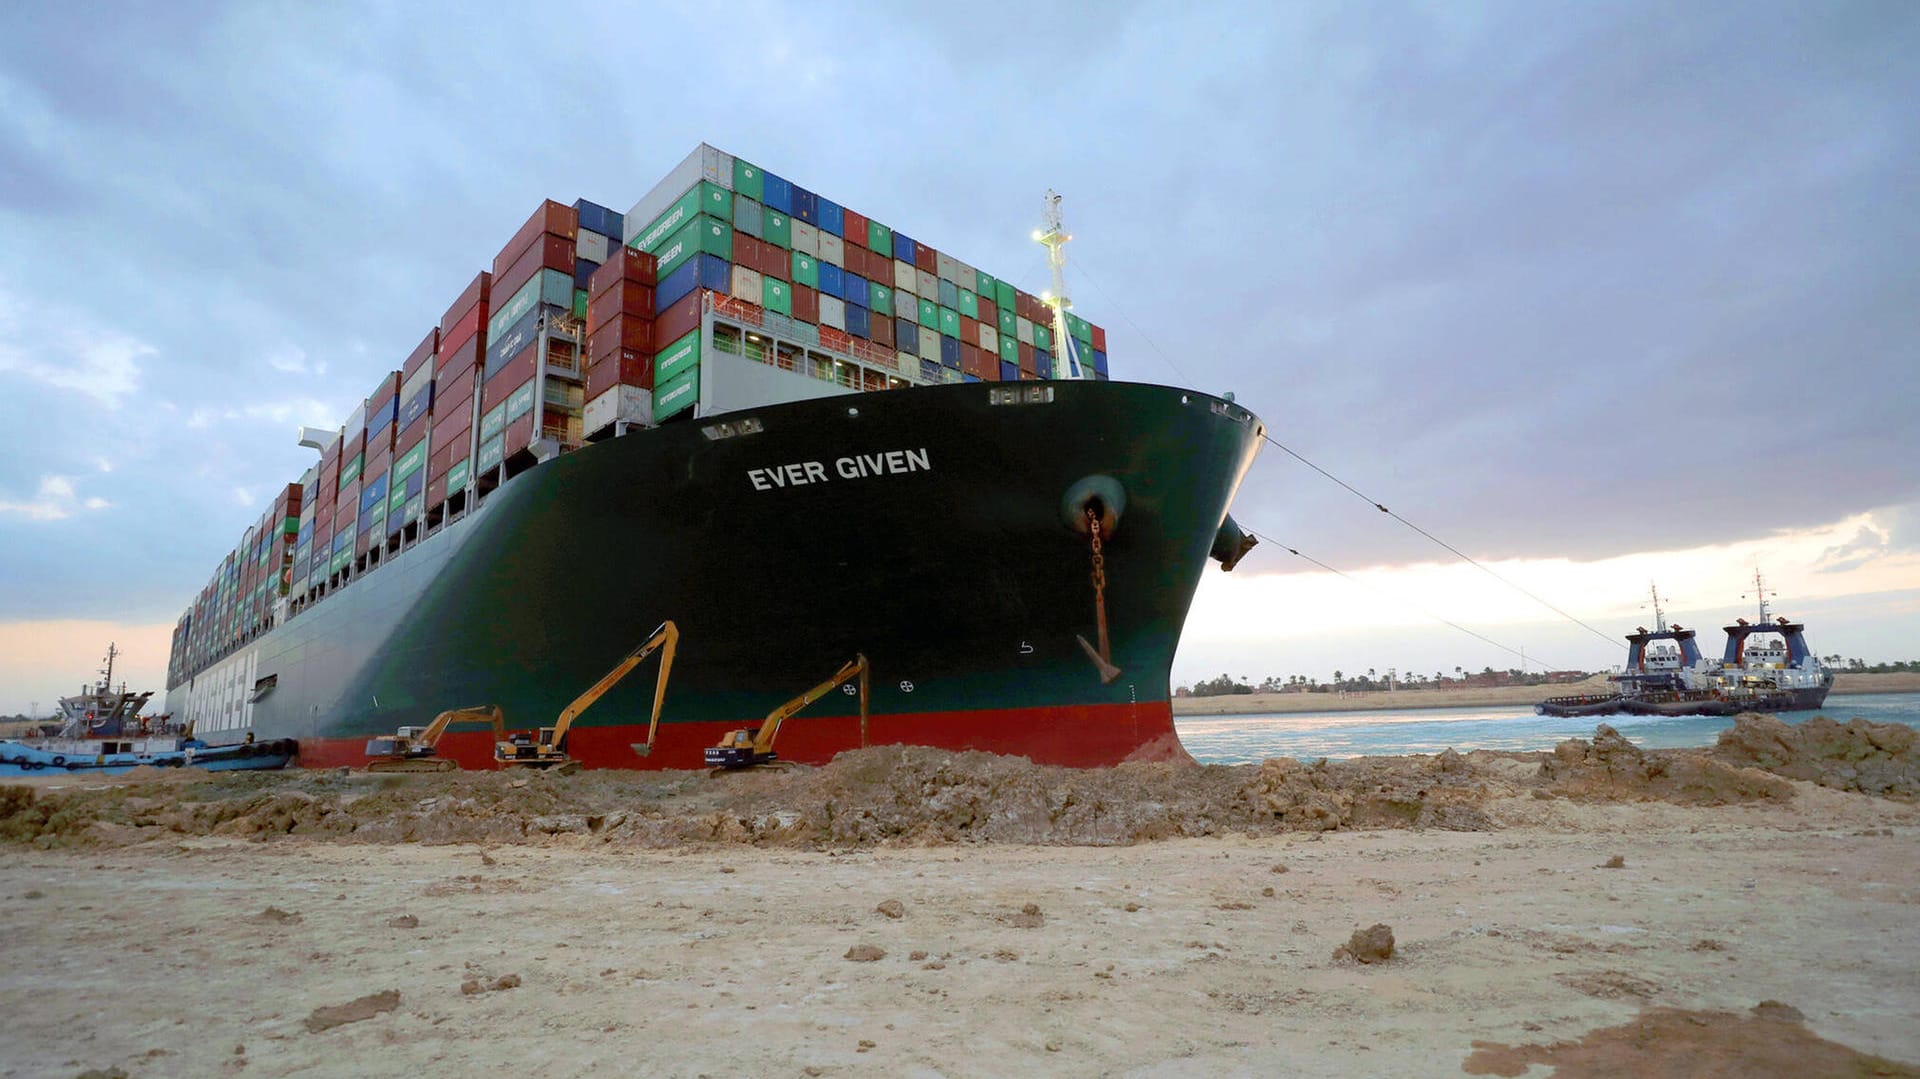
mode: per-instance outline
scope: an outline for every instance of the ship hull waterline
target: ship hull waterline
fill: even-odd
[[[467,519],[451,524],[174,689],[190,706],[223,699],[222,714],[194,716],[204,737],[296,737],[303,766],[361,764],[367,737],[426,722],[443,709],[496,703],[516,730],[545,725],[665,619],[681,632],[655,751],[641,755],[657,670],[649,660],[577,720],[567,749],[588,767],[701,768],[701,750],[864,653],[871,663],[869,715],[863,734],[853,694],[833,692],[784,725],[776,750],[783,759],[819,763],[858,745],[904,743],[1022,755],[1042,763],[1085,766],[1184,756],[1171,722],[1169,669],[1200,571],[1264,431],[1256,416],[1205,394],[1133,383],[1018,383],[1051,389],[1051,402],[993,404],[988,383],[833,397],[701,418],[591,445],[514,477]],[[1104,545],[1106,610],[1117,677],[1105,683],[1079,640],[1097,640],[1089,537],[1073,528],[1069,492],[1118,490],[1126,503]],[[485,733],[451,732],[442,750],[465,767],[489,763]],[[748,418],[758,430],[718,429]]]

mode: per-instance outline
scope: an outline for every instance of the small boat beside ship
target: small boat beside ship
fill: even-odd
[[[143,717],[138,713],[153,693],[129,691],[124,682],[115,688],[112,681],[113,664],[119,653],[111,643],[99,682],[59,701],[61,728],[51,737],[0,740],[0,777],[62,772],[120,774],[141,767],[195,767],[215,771],[283,768],[294,758],[298,744],[291,740],[251,741],[215,746],[193,736],[192,725],[176,726],[167,716]]]
[[[1626,668],[1609,679],[1618,688],[1612,693],[1549,698],[1536,706],[1537,714],[1561,717],[1581,717],[1603,715],[1730,716],[1746,712],[1781,713],[1821,708],[1835,678],[1804,642],[1805,624],[1771,616],[1764,582],[1756,572],[1755,583],[1759,607],[1757,623],[1741,618],[1725,628],[1726,646],[1718,661],[1703,657],[1694,630],[1667,623],[1656,590],[1653,594],[1656,629],[1639,628],[1626,636],[1629,646]]]

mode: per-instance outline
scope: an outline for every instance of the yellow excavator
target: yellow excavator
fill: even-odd
[[[442,712],[426,727],[402,726],[391,736],[377,736],[366,743],[365,752],[370,759],[366,768],[371,772],[443,772],[458,769],[455,761],[437,756],[435,748],[441,737],[452,724],[464,722],[487,722],[491,724],[496,742],[504,737],[504,716],[497,706],[454,709]]]
[[[569,730],[575,719],[654,652],[659,650],[661,658],[647,742],[633,746],[642,756],[650,754],[658,726],[669,675],[679,635],[675,623],[670,620],[662,623],[646,641],[626,656],[595,684],[572,701],[558,718],[554,726],[539,728],[538,732],[519,732],[495,739],[495,760],[500,766],[555,770],[563,774],[577,771],[581,766],[566,753],[566,742]]]
[[[757,728],[732,730],[726,733],[716,745],[705,749],[704,762],[715,770],[738,770],[774,763],[777,759],[773,745],[783,722],[835,688],[857,676],[861,727],[864,734],[867,724],[869,697],[869,667],[865,654],[857,654],[855,658],[844,665],[830,678],[774,709]]]

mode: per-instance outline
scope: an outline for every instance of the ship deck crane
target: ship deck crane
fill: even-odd
[[[496,742],[504,737],[504,715],[497,705],[455,709],[441,712],[427,727],[402,726],[392,736],[378,736],[368,741],[364,750],[370,759],[366,768],[371,772],[441,772],[455,770],[458,766],[455,761],[437,756],[436,745],[451,725],[462,722],[491,722]]]
[[[570,703],[552,727],[541,727],[536,733],[520,732],[495,740],[495,760],[500,766],[574,771],[579,765],[566,751],[568,733],[575,719],[657,650],[661,657],[647,741],[633,747],[642,755],[650,754],[657,730],[671,667],[679,635],[675,623],[669,619],[656,629],[647,640],[622,659],[597,682]]]
[[[773,746],[783,722],[837,687],[857,676],[861,729],[866,730],[869,701],[869,664],[864,654],[858,654],[829,678],[772,710],[758,728],[743,728],[727,732],[717,744],[704,750],[705,764],[718,770],[738,770],[773,763],[778,759]]]

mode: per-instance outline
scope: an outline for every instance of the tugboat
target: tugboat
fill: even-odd
[[[1719,663],[1703,658],[1692,631],[1666,622],[1656,589],[1651,590],[1657,626],[1652,632],[1641,626],[1627,636],[1629,651],[1625,669],[1609,679],[1618,688],[1612,693],[1550,698],[1535,706],[1539,715],[1574,717],[1616,714],[1676,716],[1691,715],[1729,716],[1745,712],[1778,713],[1819,709],[1835,679],[1805,644],[1804,625],[1781,618],[1769,620],[1768,592],[1757,570],[1754,582],[1759,606],[1759,622],[1750,624],[1744,617],[1724,629],[1728,641]]]
[[[110,643],[99,683],[83,687],[80,694],[59,699],[62,726],[53,737],[0,740],[0,777],[38,774],[47,770],[109,774],[123,773],[140,766],[167,767],[193,766],[212,770],[270,769],[285,767],[295,755],[296,743],[291,740],[213,746],[194,737],[191,724],[178,728],[167,716],[141,717],[138,710],[152,697],[151,691],[130,692],[124,682],[115,688],[111,679],[118,648]]]

